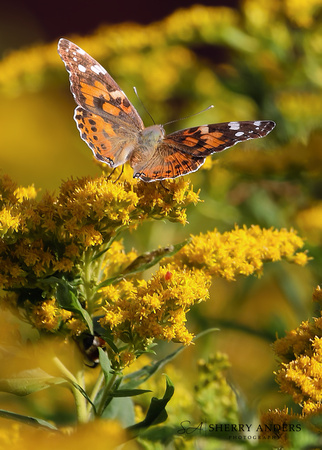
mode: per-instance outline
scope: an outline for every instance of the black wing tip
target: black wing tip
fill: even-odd
[[[276,127],[276,123],[275,122],[271,120],[268,120],[266,121],[269,129],[269,131],[271,131]]]
[[[276,124],[274,121],[270,120],[260,120],[252,122],[252,125],[256,127],[255,129],[258,133],[258,136],[255,137],[264,137],[266,136],[275,128]]]

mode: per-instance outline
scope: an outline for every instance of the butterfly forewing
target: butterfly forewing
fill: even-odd
[[[102,66],[82,49],[73,43],[65,39],[60,39],[58,46],[58,52],[65,65],[70,77],[71,91],[77,104],[83,108],[95,114],[99,114],[107,120],[112,121],[116,119],[126,123],[135,130],[141,130],[144,126],[142,120],[134,107],[119,86]]]
[[[260,121],[252,121],[230,122],[206,125],[186,129],[175,132],[165,137],[165,142],[179,149],[183,152],[198,157],[205,157],[216,152],[222,151],[242,141],[264,137],[275,127],[275,122],[267,120]]]

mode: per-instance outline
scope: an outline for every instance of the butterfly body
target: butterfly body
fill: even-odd
[[[83,50],[73,43],[65,39],[60,39],[58,46],[58,52],[65,65],[70,77],[71,91],[77,104],[74,116],[81,137],[91,149],[96,159],[114,168],[129,162],[134,172],[134,177],[148,182],[178,177],[198,170],[204,162],[206,157],[214,153],[222,151],[242,141],[266,136],[275,127],[275,123],[269,120],[255,121],[231,122],[198,126],[182,130],[166,135],[162,125],[153,125],[145,128],[140,116],[125,94],[104,68]]]

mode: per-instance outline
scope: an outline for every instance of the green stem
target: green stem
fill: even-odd
[[[92,251],[88,249],[85,253],[84,268],[83,287],[84,285],[84,296],[86,300],[87,306],[87,310],[90,315],[92,315],[93,303],[92,299],[93,295],[92,282],[92,266],[91,262],[92,256]]]
[[[78,422],[80,423],[84,423],[88,422],[89,417],[87,413],[87,401],[85,397],[83,395],[76,387],[72,386],[73,395],[74,395],[77,414]],[[85,390],[84,370],[82,368],[77,374],[77,384],[83,388]]]
[[[79,370],[76,377],[71,373],[61,361],[57,356],[53,358],[54,363],[59,370],[62,374],[64,378],[71,382],[71,390],[73,394],[75,401],[76,408],[78,421],[80,423],[86,423],[88,420],[88,416],[86,406],[87,402],[85,398],[79,390],[75,386],[75,384],[79,385],[83,389],[85,390],[84,371],[83,369]]]
[[[101,416],[104,410],[105,405],[107,400],[110,395],[111,389],[118,375],[114,374],[109,381],[109,382],[105,388],[101,399],[97,407],[97,412],[98,416]]]
[[[90,396],[90,400],[95,404],[95,400],[102,386],[104,379],[104,374],[102,370],[94,386]],[[89,402],[87,406],[87,410],[88,418],[93,412],[92,406]]]

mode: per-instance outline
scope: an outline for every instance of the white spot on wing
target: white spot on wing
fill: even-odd
[[[77,48],[77,52],[82,55],[85,55],[86,53],[83,49],[79,48]]]
[[[257,128],[258,127],[260,126],[262,122],[260,121],[255,121],[254,124]]]
[[[111,91],[109,92],[110,96],[114,99],[125,98],[127,98],[123,91],[119,90],[114,90],[116,91]]]
[[[240,125],[239,122],[230,122],[229,121],[228,126],[231,130],[238,130],[240,129]]]
[[[244,132],[240,131],[241,132],[236,132],[235,135],[237,137],[239,137],[244,135]]]
[[[101,74],[99,73],[105,74],[107,73],[105,69],[101,66],[97,64],[96,64],[92,66],[91,65],[91,70],[98,75]]]
[[[204,126],[200,126],[198,127],[199,131],[203,134],[208,134],[209,132],[209,127],[205,125]]]
[[[79,71],[83,72],[84,74],[86,71],[86,69],[83,65],[79,64],[78,67]]]

